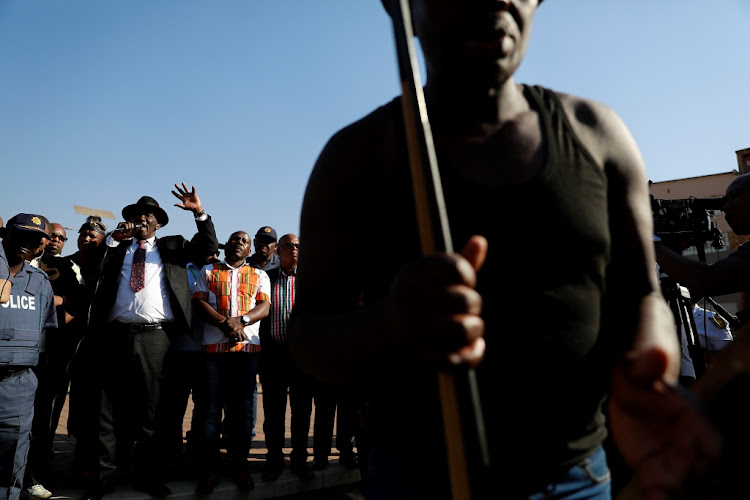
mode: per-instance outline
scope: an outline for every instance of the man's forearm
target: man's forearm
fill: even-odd
[[[192,301],[205,321],[212,325],[217,327],[227,319],[220,314],[207,302],[205,300],[196,298]]]
[[[249,319],[249,324],[253,324],[267,317],[270,311],[270,302],[262,301],[255,306],[246,313]]]
[[[655,248],[656,260],[660,267],[661,272],[665,273],[672,279],[691,290],[695,294],[701,296],[705,289],[705,285],[702,275],[707,267],[706,263],[686,257],[665,246],[663,243],[656,243]]]

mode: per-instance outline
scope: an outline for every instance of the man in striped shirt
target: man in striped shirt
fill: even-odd
[[[247,458],[252,440],[253,393],[255,389],[260,354],[259,321],[268,315],[270,307],[270,281],[265,271],[253,267],[246,262],[251,246],[251,240],[247,232],[237,231],[232,234],[225,245],[225,261],[205,266],[198,277],[193,297],[196,308],[201,311],[205,320],[203,332],[204,370],[201,387],[195,389],[204,393],[197,399],[202,402],[201,415],[204,452],[199,455],[203,457],[202,474],[196,491],[200,494],[209,494],[218,482],[221,469],[221,459],[219,447],[222,411],[226,407],[227,428],[232,437],[228,451],[232,461],[232,477],[240,489],[248,490],[254,487],[248,468]]]
[[[287,396],[288,390],[291,413],[291,471],[303,480],[311,479],[316,476],[307,463],[307,444],[311,418],[313,394],[311,377],[301,372],[292,358],[287,341],[287,324],[295,299],[295,290],[299,244],[299,238],[291,233],[281,237],[277,250],[280,258],[280,267],[268,271],[271,282],[271,311],[268,319],[261,324],[260,332],[262,351],[261,383],[263,384],[264,430],[268,450],[267,461],[263,474],[263,481],[275,481],[279,476],[283,468],[284,457],[283,453]]]

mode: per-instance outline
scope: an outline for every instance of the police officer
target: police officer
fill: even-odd
[[[0,260],[4,262],[3,271],[7,269],[7,274],[0,277],[10,280],[11,286],[9,301],[0,305],[0,390],[0,500],[19,499],[28,450],[37,380],[31,368],[37,364],[41,334],[45,328],[57,326],[56,312],[52,288],[45,273],[29,265],[26,260],[31,258],[49,237],[42,216],[20,213],[10,219],[6,227],[0,228],[0,235],[3,239],[0,248]]]

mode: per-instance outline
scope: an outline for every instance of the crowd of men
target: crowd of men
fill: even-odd
[[[279,420],[285,391],[289,392],[292,414],[291,469],[304,480],[328,464],[322,449],[309,464],[301,430],[309,426],[310,391],[305,373],[332,385],[357,386],[367,398],[366,497],[370,500],[478,498],[610,500],[620,489],[619,480],[632,478],[638,498],[743,498],[750,434],[737,403],[748,395],[750,335],[740,336],[714,356],[712,366],[687,390],[679,384],[680,352],[675,320],[661,292],[654,262],[698,297],[744,289],[750,281],[750,243],[716,264],[697,263],[652,241],[652,220],[643,158],[621,117],[603,103],[540,86],[517,83],[514,76],[526,53],[539,0],[413,1],[381,0],[396,27],[410,17],[428,70],[423,101],[414,106],[400,96],[334,134],[321,152],[309,180],[302,209],[300,233],[304,246],[297,274],[298,238],[287,234],[279,240],[277,272],[271,268],[276,231],[265,226],[256,236],[256,255],[250,256],[251,235],[239,230],[226,239],[223,260],[216,262],[219,241],[195,191],[176,185],[177,206],[193,214],[198,232],[193,238],[154,236],[169,220],[154,198],[144,197],[123,209],[123,220],[111,233],[88,222],[99,244],[81,248],[76,263],[86,284],[85,313],[53,295],[45,272],[24,262],[53,235],[41,216],[21,214],[8,221],[0,277],[14,285],[1,317],[9,353],[1,352],[0,397],[18,404],[0,406],[0,423],[16,420],[17,459],[8,452],[9,432],[0,424],[1,478],[10,496],[18,495],[31,421],[38,352],[45,353],[44,369],[60,369],[40,337],[41,328],[64,328],[84,316],[89,329],[76,349],[88,362],[72,370],[71,405],[78,410],[77,441],[100,451],[82,453],[80,466],[94,469],[87,498],[98,498],[110,491],[119,468],[131,464],[133,485],[153,495],[168,495],[155,460],[180,441],[175,430],[189,384],[198,410],[193,416],[200,493],[211,493],[218,480],[217,449],[226,434],[232,479],[244,490],[253,486],[245,460],[254,424],[255,375],[260,363],[269,449],[264,479],[275,480],[283,466]],[[444,202],[453,252],[423,254],[429,231],[417,218],[426,189],[408,175],[420,167],[414,128],[429,108],[427,155],[439,163],[442,189],[432,194]],[[750,234],[750,176],[739,176],[727,189],[726,220],[738,234]],[[518,224],[545,232],[545,240],[521,249],[506,220],[510,213]],[[41,406],[55,408],[60,387],[55,384],[40,392]],[[330,266],[331,235],[358,251],[338,253]],[[198,351],[202,368],[197,379],[186,373],[195,362]],[[466,409],[482,425],[460,425]],[[732,398],[717,381],[735,380]],[[611,467],[620,458],[626,471]]]
[[[85,488],[84,498],[99,499],[124,481],[154,497],[171,494],[164,480],[186,472],[198,478],[197,493],[210,494],[225,471],[243,491],[254,487],[247,460],[255,430],[258,373],[265,389],[263,399],[268,457],[262,480],[276,481],[285,465],[283,450],[288,392],[291,405],[292,433],[291,472],[306,481],[328,466],[338,391],[303,374],[291,358],[286,341],[286,326],[294,304],[299,240],[293,233],[278,237],[273,227],[263,226],[251,237],[247,231],[235,231],[220,245],[212,221],[195,192],[183,183],[171,191],[180,201],[175,205],[193,214],[197,230],[190,240],[180,235],[156,237],[156,232],[168,224],[169,217],[156,200],[146,195],[122,209],[123,221],[110,231],[99,217],[89,217],[78,230],[78,252],[62,258],[61,254],[68,238],[65,227],[37,214],[16,214],[3,229],[2,283],[10,292],[0,312],[5,341],[0,347],[0,498],[18,498],[21,493],[36,499],[51,498],[56,478],[50,462],[55,434],[65,399],[70,394],[68,432],[75,437],[74,472]],[[352,469],[359,466],[353,442],[356,430],[357,408],[344,405],[339,410],[339,447],[341,462]],[[314,461],[308,462],[308,442],[313,402],[316,406]],[[183,420],[191,395],[194,405],[188,445],[184,447]]]

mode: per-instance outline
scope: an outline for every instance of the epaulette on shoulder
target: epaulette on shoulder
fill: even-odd
[[[32,270],[42,275],[46,278],[49,279],[49,277],[47,273],[41,269],[33,265],[29,264]]]

